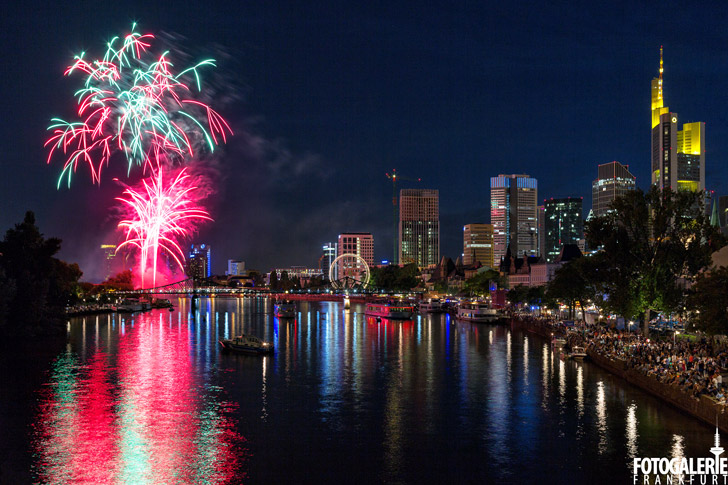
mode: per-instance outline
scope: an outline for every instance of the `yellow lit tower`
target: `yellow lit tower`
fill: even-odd
[[[661,189],[670,187],[673,191],[682,190],[703,191],[705,187],[705,122],[685,123],[682,130],[678,130],[678,114],[670,111],[668,107],[664,106],[663,89],[663,50],[661,45],[660,52],[660,62],[659,77],[652,80],[652,141],[651,162],[652,184],[657,186]]]
[[[664,107],[663,94],[663,49],[661,45],[660,50],[660,59],[659,78],[652,78],[652,128],[654,128],[659,122],[661,115],[669,112],[669,107]]]

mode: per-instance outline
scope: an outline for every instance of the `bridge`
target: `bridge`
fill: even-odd
[[[248,294],[253,295],[266,294],[270,292],[267,289],[243,287],[244,288],[231,288],[227,287],[197,284],[192,277],[179,281],[156,287],[130,290],[124,290],[116,291],[115,294],[127,296],[152,295],[240,295]]]

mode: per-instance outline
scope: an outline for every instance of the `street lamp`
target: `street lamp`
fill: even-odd
[[[673,338],[673,342],[675,345],[676,339],[676,335],[680,333],[680,332],[676,330],[677,331],[674,331]]]

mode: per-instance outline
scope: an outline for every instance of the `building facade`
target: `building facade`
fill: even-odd
[[[578,244],[583,238],[583,211],[581,198],[570,198],[552,199],[544,201],[545,213],[545,259],[547,263],[554,263],[559,256],[562,248],[565,244]]]
[[[538,254],[537,180],[528,175],[522,174],[506,175],[502,174],[491,178],[490,182],[491,194],[491,222],[493,226],[494,256],[493,267],[498,267],[509,246],[513,255],[517,257],[526,256],[534,256]]]
[[[337,253],[337,257],[347,254],[353,254],[363,259],[370,268],[374,265],[374,243],[372,233],[343,233],[338,236]],[[344,277],[349,277],[355,280],[360,280],[364,269],[358,261],[353,258],[343,258],[336,264],[334,279],[340,279]]]
[[[245,262],[237,260],[228,260],[228,267],[225,275],[232,276],[242,276],[247,274],[245,270]]]
[[[491,266],[493,261],[493,228],[492,224],[474,223],[463,226],[463,266],[470,266],[478,262],[485,266]]]
[[[669,187],[672,191],[680,190],[705,191],[705,122],[684,123],[682,130],[678,129],[678,113],[671,112],[664,104],[662,88],[663,63],[661,47],[660,54],[660,71],[659,78],[652,79],[652,138],[651,161],[651,182],[662,190]]]
[[[192,244],[189,255],[188,268],[194,268],[195,275],[193,275],[188,272],[187,274],[198,279],[210,278],[212,274],[211,269],[211,246],[203,243],[201,244]],[[193,264],[192,264],[193,260],[197,261]]]
[[[337,256],[337,245],[330,242],[323,245],[322,248],[322,254],[319,259],[319,266],[322,271],[324,275],[328,275],[331,265]]]
[[[401,265],[413,263],[422,268],[438,264],[440,257],[439,196],[439,191],[431,189],[400,189],[399,212],[399,261]]]
[[[636,188],[636,177],[629,172],[629,166],[614,161],[606,164],[602,164],[598,166],[598,177],[592,182],[592,217],[597,217],[605,215],[610,209],[611,205],[615,199],[624,195],[628,192]]]

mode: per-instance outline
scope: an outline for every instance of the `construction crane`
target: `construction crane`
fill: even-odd
[[[398,265],[398,252],[397,248],[398,232],[397,202],[396,185],[398,180],[403,181],[408,181],[421,182],[420,178],[416,179],[402,176],[396,173],[396,169],[393,169],[391,174],[386,172],[385,176],[392,181],[393,197],[392,195],[393,211],[393,258],[392,260],[394,265]]]

